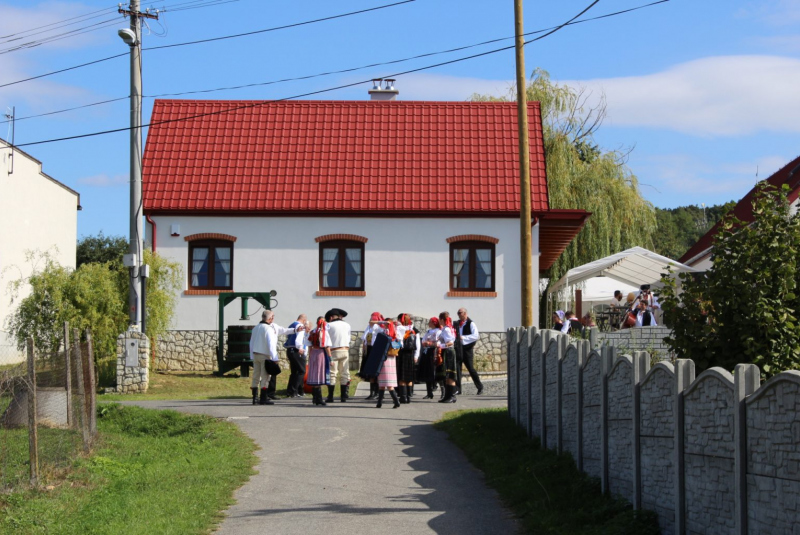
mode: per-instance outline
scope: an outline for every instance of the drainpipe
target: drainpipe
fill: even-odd
[[[145,216],[147,221],[152,227],[152,245],[151,243],[152,252],[154,253],[156,252],[157,238],[157,227],[156,223],[152,220],[149,214]]]

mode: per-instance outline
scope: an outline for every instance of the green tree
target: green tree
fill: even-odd
[[[656,209],[657,226],[658,230],[653,236],[653,251],[673,259],[678,259],[690,249],[705,233],[734,208],[736,203],[732,201],[727,203],[703,208],[699,206],[686,206],[669,209]]]
[[[557,209],[582,209],[592,213],[585,226],[546,275],[552,280],[556,280],[573,267],[589,262],[634,246],[651,247],[653,234],[656,228],[656,216],[652,205],[642,197],[638,187],[638,180],[625,163],[625,154],[618,151],[604,151],[594,142],[594,135],[605,117],[605,101],[593,108],[586,107],[587,95],[582,91],[552,82],[547,71],[536,69],[529,80],[526,90],[528,100],[540,102],[548,180],[550,207]],[[516,99],[515,89],[511,88],[506,96],[472,95],[472,101],[512,101]]]
[[[702,370],[716,365],[730,370],[738,363],[755,363],[767,377],[784,370],[796,369],[800,363],[800,256],[800,217],[791,214],[786,189],[776,189],[765,182],[760,185],[753,202],[754,222],[746,225],[731,215],[725,217],[714,242],[711,268],[703,276],[680,274],[682,292],[679,296],[673,279],[664,277],[666,285],[662,294],[663,307],[673,334],[666,342],[680,357],[693,359]]]
[[[76,251],[76,267],[80,268],[83,264],[92,263],[105,263],[119,260],[124,254],[128,252],[129,244],[125,237],[119,236],[105,236],[101,230],[97,236],[85,236],[78,241]]]

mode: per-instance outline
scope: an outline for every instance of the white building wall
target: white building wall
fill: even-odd
[[[3,347],[13,343],[8,337],[5,331],[6,320],[15,307],[10,301],[8,286],[10,282],[30,275],[35,267],[25,258],[28,251],[49,252],[61,265],[74,268],[76,263],[77,221],[78,198],[76,193],[44,174],[39,161],[18,150],[14,151],[13,173],[9,173],[11,169],[11,149],[0,140],[0,308],[0,364],[2,364]],[[24,298],[30,291],[23,291],[19,297]]]
[[[287,325],[303,312],[313,319],[334,306],[349,312],[348,321],[357,329],[363,329],[372,311],[393,315],[403,312],[429,317],[447,309],[455,319],[457,308],[464,306],[482,331],[505,331],[506,327],[520,323],[520,291],[519,224],[517,219],[463,219],[296,218],[225,217],[152,216],[157,226],[157,252],[179,262],[184,268],[184,291],[188,286],[188,244],[184,237],[201,233],[224,233],[238,238],[234,245],[233,292],[277,290],[276,323]],[[365,297],[317,297],[319,275],[319,245],[314,238],[328,234],[355,234],[369,239],[365,246]],[[448,297],[449,247],[446,238],[468,234],[485,235],[500,239],[495,248],[495,286],[497,297]],[[174,330],[217,330],[217,296],[183,295],[179,299]],[[258,305],[250,301],[250,321],[239,321],[240,308],[237,302],[226,306],[225,325],[252,324],[260,320]],[[538,287],[538,227],[534,227],[534,261],[535,287]],[[180,237],[170,236],[172,225],[180,225]],[[152,226],[148,224],[146,229],[148,245],[152,243]]]

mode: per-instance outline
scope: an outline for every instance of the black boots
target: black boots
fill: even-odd
[[[379,390],[378,394],[377,392],[377,396],[378,402],[377,400],[376,408],[381,408],[383,403],[385,392],[384,390]]]
[[[422,399],[433,399],[433,384],[435,383],[429,382],[426,383],[427,391],[427,395]]]
[[[260,392],[259,404],[262,405],[274,405],[274,402],[267,397],[267,388],[262,388]]]
[[[344,384],[340,384],[341,402],[346,402],[349,398],[349,387],[350,383],[348,380],[348,383]]]
[[[407,396],[410,398],[414,396],[414,384],[412,381],[411,385],[408,385],[408,387]]]
[[[444,387],[445,393],[445,397],[438,401],[441,403],[456,403],[456,395],[455,393],[456,389],[456,385],[445,385]]]
[[[328,391],[327,400],[326,398],[327,403],[332,403],[334,402],[334,398],[335,386],[328,385],[327,389]]]
[[[365,399],[369,400],[374,399],[378,394],[379,389],[377,383],[371,382],[370,383],[370,392],[369,396]]]
[[[322,395],[322,391],[321,387],[317,386],[313,387],[312,394],[312,398],[314,405],[326,406],[326,402]]]
[[[256,387],[251,387],[252,399],[252,404],[256,406],[258,399],[258,388]]]
[[[398,396],[399,400],[399,403],[407,403],[406,399],[407,393],[407,387],[404,385],[400,385],[395,388],[394,392],[396,392]]]
[[[389,392],[391,396],[394,403],[393,408],[395,409],[399,407],[400,407],[400,402],[397,394],[394,390],[390,390]]]
[[[440,400],[444,399],[445,395],[446,395],[446,391],[444,382],[440,382],[439,387],[440,385],[439,391],[440,389]]]

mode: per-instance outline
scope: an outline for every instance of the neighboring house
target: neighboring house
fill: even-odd
[[[515,103],[375,101],[391,91],[377,90],[370,101],[219,101],[159,100],[155,102],[144,158],[143,193],[147,240],[158,253],[181,263],[185,269],[184,287],[177,308],[176,331],[215,330],[217,323],[217,293],[229,291],[277,291],[277,323],[288,324],[302,311],[312,320],[334,306],[347,310],[354,329],[363,329],[373,310],[392,316],[404,312],[427,318],[447,309],[455,319],[457,308],[464,306],[484,332],[504,332],[507,326],[520,324],[520,244],[517,112]],[[539,103],[529,103],[534,288],[538,288],[538,272],[548,269],[581,228],[589,214],[580,210],[549,210]],[[234,309],[225,316],[227,324],[257,323],[258,317],[251,308],[252,319],[240,322]]]
[[[678,261],[682,263],[703,271],[709,269],[712,265],[711,256],[713,252],[713,240],[721,228],[722,220],[717,223],[690,248]],[[779,188],[786,184],[789,188],[788,199],[794,212],[796,211],[800,192],[800,155],[765,180],[769,183]],[[737,218],[744,222],[750,222],[754,220],[752,204],[757,187],[753,187],[737,204],[732,211]]]
[[[48,252],[63,266],[75,268],[76,260],[77,225],[77,211],[81,209],[79,194],[41,171],[42,163],[19,149],[12,149],[8,143],[0,139],[0,226],[3,230],[0,234],[0,365],[18,357],[14,342],[5,330],[6,320],[15,308],[8,290],[8,283],[29,276],[35,267],[25,258],[28,252]],[[23,289],[17,299],[23,298],[30,293]]]

